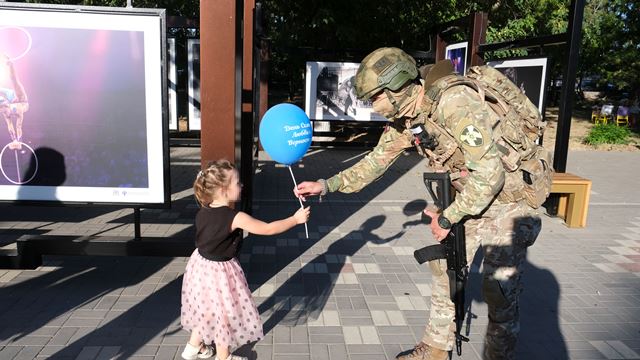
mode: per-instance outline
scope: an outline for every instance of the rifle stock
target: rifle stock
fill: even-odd
[[[455,332],[456,352],[460,357],[461,353],[462,340],[468,343],[469,339],[461,334],[465,313],[464,309],[465,303],[465,291],[466,281],[468,277],[468,269],[466,257],[466,249],[464,225],[460,222],[454,223],[448,235],[440,244],[432,245],[419,249],[414,252],[414,256],[419,264],[438,259],[446,259],[447,263],[447,274],[449,278],[450,292],[450,299],[454,303],[456,328]],[[453,201],[450,178],[448,173],[424,173],[423,177],[426,186],[437,208],[443,210],[447,208]]]

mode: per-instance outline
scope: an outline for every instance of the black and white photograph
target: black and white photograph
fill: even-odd
[[[494,67],[501,72],[513,82],[531,101],[542,113],[543,109],[544,99],[547,69],[547,58],[527,58],[525,59],[513,59],[487,62],[487,65]]]
[[[386,119],[373,111],[371,102],[358,100],[355,93],[355,76],[360,64],[343,62],[306,62],[306,88],[305,111],[310,120],[336,120],[367,121],[386,121]]]
[[[187,45],[188,49],[188,77],[189,119],[188,124],[189,130],[201,130],[200,94],[200,39],[188,39]]]
[[[169,130],[178,130],[177,111],[177,95],[176,88],[177,84],[176,61],[176,38],[169,38],[167,46],[168,58],[168,88]]]
[[[457,43],[446,46],[445,51],[445,58],[450,59],[454,67],[454,71],[463,76],[466,72],[466,68],[467,58],[466,58],[468,42],[460,42],[462,43]]]

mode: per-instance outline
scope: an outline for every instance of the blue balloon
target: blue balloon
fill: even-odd
[[[282,164],[290,165],[300,160],[304,155],[310,146],[312,138],[312,129],[310,121],[304,111],[295,105],[287,103],[283,103],[272,107],[265,113],[261,121],[259,129],[259,138],[263,148],[270,156],[275,161]]]

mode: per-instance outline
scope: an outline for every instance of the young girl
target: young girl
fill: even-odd
[[[182,354],[183,359],[203,359],[212,357],[214,353],[213,347],[205,344],[215,343],[216,360],[246,360],[246,358],[230,354],[233,348],[261,339],[263,335],[262,324],[242,269],[236,257],[241,247],[242,230],[261,235],[271,235],[278,234],[307,221],[310,213],[309,207],[297,210],[293,216],[268,223],[258,220],[243,212],[229,208],[230,203],[239,200],[242,186],[235,168],[228,160],[220,160],[209,164],[205,170],[199,172],[194,183],[194,194],[201,207],[196,217],[196,249],[191,256],[187,265],[183,280],[182,295],[181,324],[187,330],[191,331],[191,336]]]

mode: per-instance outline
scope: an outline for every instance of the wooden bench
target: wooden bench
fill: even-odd
[[[551,193],[555,193],[560,194],[557,216],[565,220],[567,226],[573,228],[586,226],[586,222],[592,181],[570,173],[555,173],[552,182]]]

